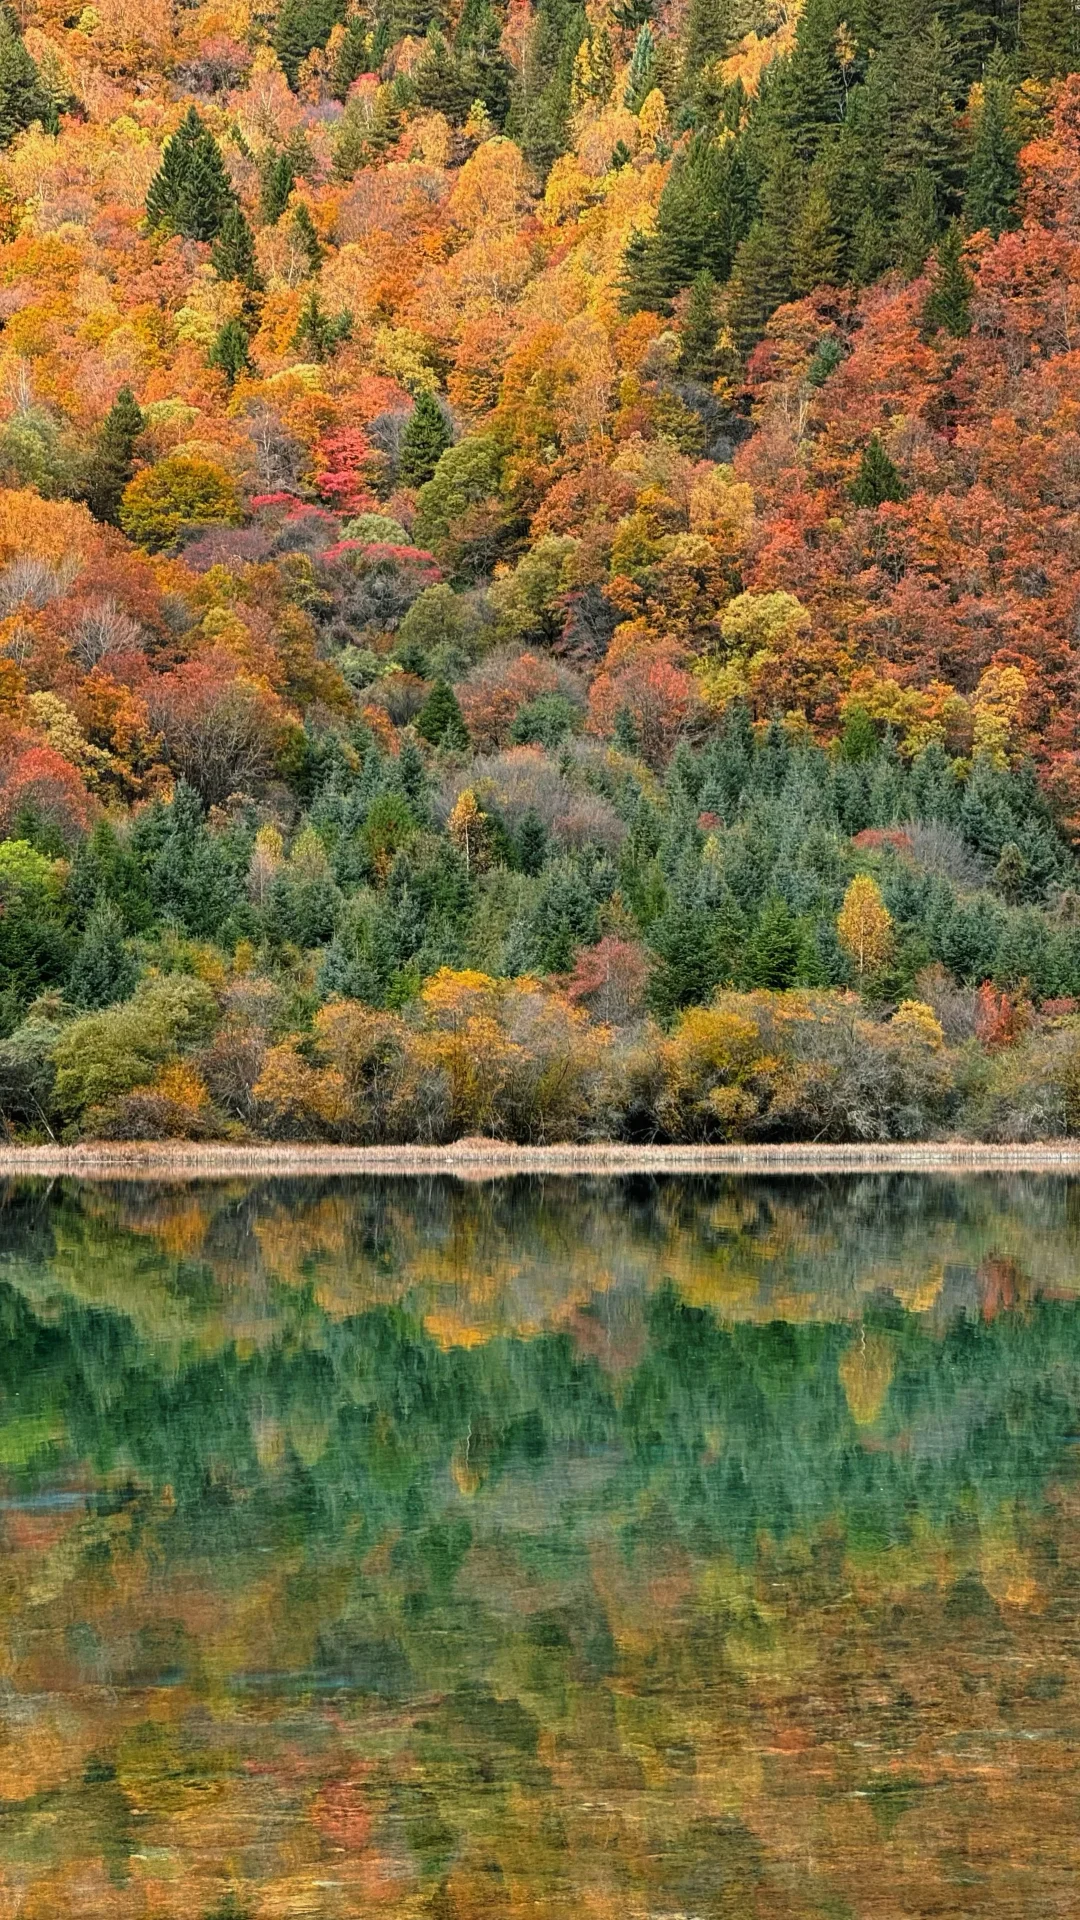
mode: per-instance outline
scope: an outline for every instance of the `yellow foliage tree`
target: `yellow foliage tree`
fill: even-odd
[[[860,978],[878,971],[890,960],[894,945],[893,923],[876,882],[868,875],[857,875],[849,884],[837,921],[837,930],[841,944],[854,962]]]

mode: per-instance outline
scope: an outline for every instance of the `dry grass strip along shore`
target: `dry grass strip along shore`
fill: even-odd
[[[832,1173],[913,1172],[944,1174],[1015,1172],[1080,1174],[1080,1140],[1030,1144],[983,1145],[962,1142],[828,1145],[812,1143],[739,1146],[513,1145],[476,1137],[445,1146],[350,1147],[287,1145],[199,1145],[165,1142],[0,1147],[0,1178],[76,1176],[91,1179],[202,1180],[244,1177],[452,1175],[462,1179],[484,1180],[517,1174],[594,1175],[671,1174],[819,1175]]]

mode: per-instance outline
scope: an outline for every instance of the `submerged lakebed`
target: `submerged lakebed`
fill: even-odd
[[[0,1916],[5,1920],[327,1916],[761,1920],[917,1915],[1060,1915],[1073,1907],[1080,1848],[1080,1180],[1020,1171],[1009,1175],[403,1178],[103,1182],[17,1179],[0,1188]]]

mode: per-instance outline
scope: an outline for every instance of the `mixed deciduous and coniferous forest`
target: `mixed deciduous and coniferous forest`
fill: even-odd
[[[369,1141],[1044,1139],[1080,1131],[1080,21],[1069,0],[447,0],[5,3],[0,32],[0,1110],[9,1138]]]

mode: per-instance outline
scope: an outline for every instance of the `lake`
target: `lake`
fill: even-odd
[[[0,1191],[0,1920],[343,1920],[347,1916],[448,1920],[841,1920],[1074,1914],[1080,1862],[1080,1183],[1054,1176],[227,1181],[185,1185],[12,1182]]]

